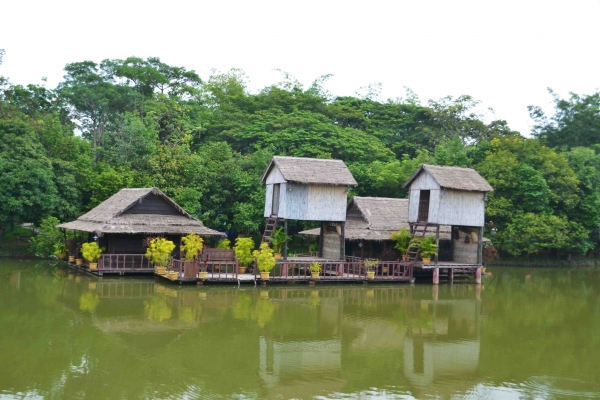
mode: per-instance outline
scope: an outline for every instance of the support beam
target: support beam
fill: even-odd
[[[439,237],[440,227],[438,224],[436,227],[436,250],[435,259],[435,263],[436,267],[438,265],[439,255]]]
[[[481,284],[482,282],[482,268],[477,268],[476,271],[476,275],[475,280],[476,284]]]
[[[345,222],[341,222],[341,226],[340,245],[340,260],[345,261]]]
[[[319,257],[323,257],[323,249],[324,231],[323,227],[325,223],[326,222],[321,221],[320,227],[319,246],[319,250],[318,255]]]
[[[477,263],[480,265],[484,264],[483,263],[483,227],[480,227],[478,231],[478,246]]]
[[[433,283],[434,285],[438,285],[439,283],[439,268],[433,268]]]
[[[287,239],[284,243],[284,247],[283,250],[284,254],[283,255],[283,259],[287,261],[288,255],[288,244]],[[288,235],[288,222],[286,218],[284,221],[284,234],[286,238]]]
[[[453,268],[449,268],[448,271],[448,276],[449,282],[451,282],[452,283],[454,279],[454,270]]]

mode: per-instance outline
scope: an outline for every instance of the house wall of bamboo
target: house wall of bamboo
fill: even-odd
[[[478,241],[477,228],[464,230],[459,228],[458,235],[453,237],[452,244],[453,242],[453,261],[466,264],[478,264],[478,249],[479,251]]]
[[[408,221],[412,223],[416,222],[418,217],[419,203],[422,190],[430,190],[430,197],[428,221],[431,224],[465,226],[478,226],[480,227],[484,225],[484,212],[485,206],[484,193],[480,192],[447,189],[441,188],[429,174],[425,172],[419,175],[410,187],[409,202],[409,216]]]
[[[338,260],[342,258],[341,251],[341,242],[342,238],[340,234],[338,234],[336,227],[331,225],[330,223],[323,223],[323,236],[322,253],[322,257],[331,260]]]

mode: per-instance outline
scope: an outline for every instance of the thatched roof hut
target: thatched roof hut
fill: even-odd
[[[224,236],[223,233],[205,227],[203,223],[194,218],[176,203],[157,188],[152,188],[140,188],[122,189],[114,195],[74,221],[61,224],[56,227],[59,228],[94,233],[100,237],[106,234],[128,234],[132,235],[141,234],[185,235],[193,233],[203,236]]]
[[[307,184],[357,186],[357,183],[348,168],[342,160],[306,158],[298,157],[275,156],[272,159],[262,177],[262,182],[267,184],[267,178],[276,167],[284,181]]]
[[[491,186],[475,169],[447,166],[438,166],[423,164],[402,187],[407,189],[423,171],[427,172],[442,189],[452,189],[464,191],[487,192],[494,192]]]
[[[345,232],[345,236],[346,240],[382,241],[389,240],[391,233],[402,228],[410,229],[408,221],[408,199],[385,198],[373,197],[362,197],[354,196],[348,205]],[[440,226],[440,239],[451,239],[451,230],[450,226]],[[305,235],[320,236],[320,227],[314,229],[306,230],[299,233]],[[436,234],[431,233],[432,236]]]

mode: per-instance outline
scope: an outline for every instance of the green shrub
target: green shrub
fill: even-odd
[[[183,259],[187,261],[192,260],[198,255],[198,253],[202,251],[203,247],[203,242],[204,244],[203,238],[198,235],[191,233],[189,235],[182,237],[183,244],[180,248],[185,254]]]
[[[81,253],[86,260],[91,263],[96,263],[100,257],[104,249],[98,246],[97,242],[90,242],[88,243],[84,243],[81,247]]]
[[[230,240],[225,238],[218,242],[217,247],[217,248],[222,249],[230,249],[231,244]]]
[[[55,244],[63,242],[63,235],[56,227],[60,222],[57,218],[50,216],[43,219],[40,224],[39,233],[31,238],[30,242],[32,251],[39,257],[47,258],[53,255],[55,250]]]
[[[168,266],[172,251],[175,249],[175,245],[172,241],[159,237],[156,238],[152,238],[148,240],[148,247],[146,251],[145,255],[155,266],[160,267]]]
[[[234,250],[236,256],[239,260],[241,266],[248,266],[252,262],[253,258],[253,251],[255,246],[254,242],[252,238],[237,238],[235,242]]]
[[[269,247],[268,243],[262,243],[260,246],[260,250],[255,250],[253,253],[254,258],[256,261],[259,271],[264,272],[269,272],[273,269],[276,264],[276,259],[275,259],[273,250]]]

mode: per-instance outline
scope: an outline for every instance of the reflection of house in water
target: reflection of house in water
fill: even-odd
[[[417,323],[409,325],[404,341],[404,375],[415,391],[429,391],[433,389],[437,394],[450,394],[458,389],[456,386],[459,382],[464,385],[470,386],[469,376],[477,377],[479,366],[479,355],[480,351],[479,330],[480,300],[451,300],[429,301],[421,300],[421,309],[426,312],[419,319]]]

